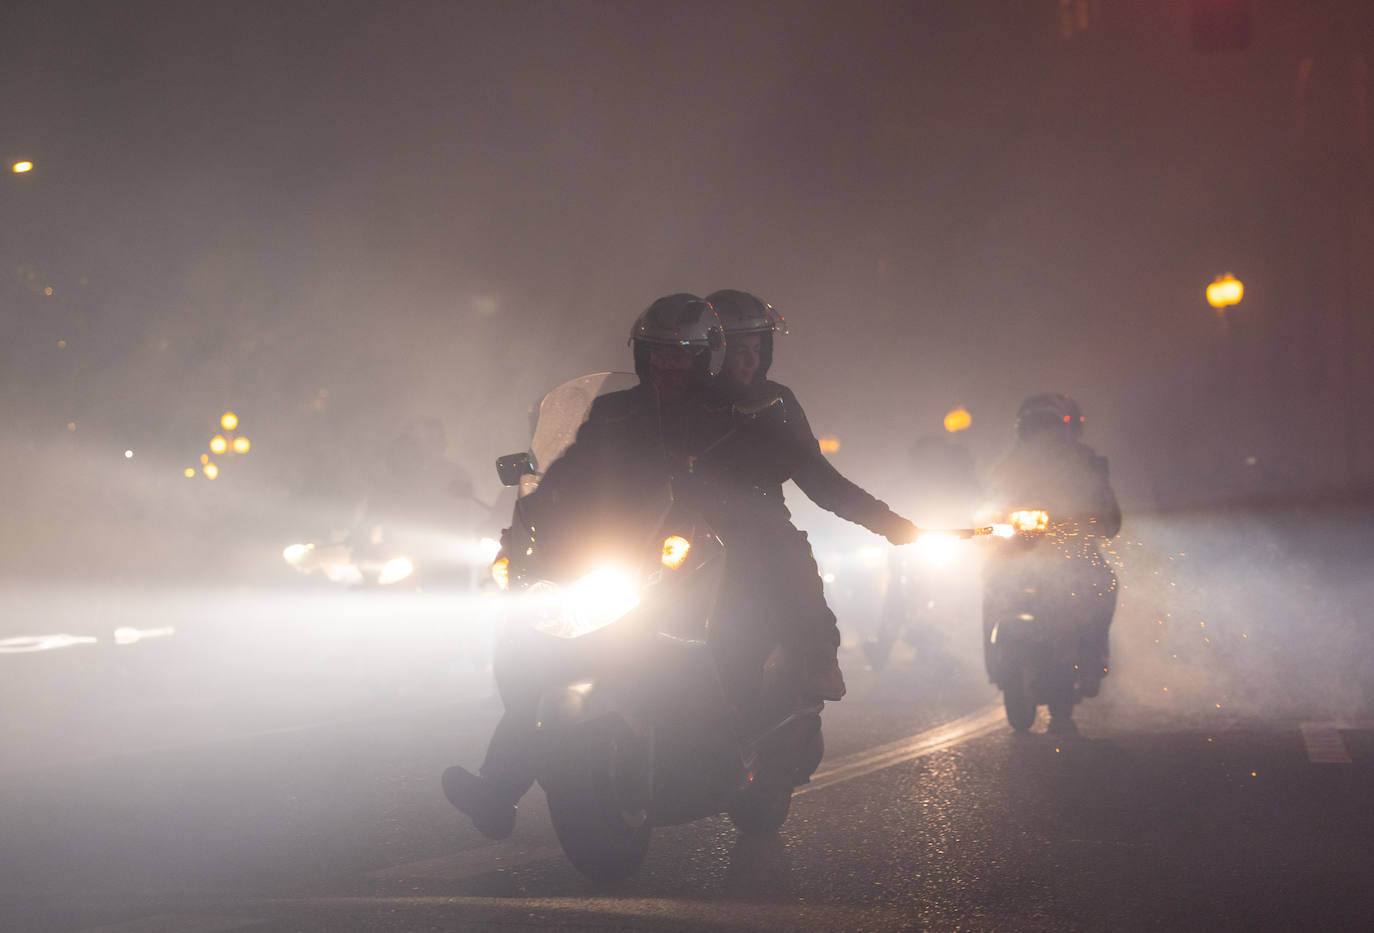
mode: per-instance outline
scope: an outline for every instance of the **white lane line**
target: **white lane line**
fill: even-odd
[[[730,918],[730,929],[795,931],[801,929],[847,929],[862,926],[893,928],[910,922],[909,912],[883,906],[862,908],[834,905],[740,901],[721,902],[669,897],[659,898],[616,896],[519,897],[422,895],[396,896],[329,896],[251,901],[249,905],[258,910],[309,911],[312,920],[319,920],[325,911],[368,912],[410,910],[418,908],[468,908],[467,914],[454,913],[454,927],[512,925],[523,929],[552,927],[555,921],[578,922],[578,928],[608,928],[608,918],[656,919],[660,925],[701,924],[716,928],[724,911]],[[507,919],[515,911],[525,916],[515,921]],[[354,926],[340,922],[340,929]]]
[[[954,746],[963,742],[994,731],[1006,725],[1002,705],[997,704],[915,735],[831,761],[813,776],[811,782],[796,789],[794,796],[821,789]]]
[[[84,928],[77,933],[173,933],[227,933],[231,931],[243,930],[265,923],[265,918],[252,918],[187,914],[159,914],[116,924]]]
[[[1352,764],[1352,758],[1341,734],[1341,730],[1374,730],[1374,720],[1354,720],[1350,721],[1306,722],[1300,724],[1300,729],[1306,748],[1308,758],[1311,763],[1334,764]]]

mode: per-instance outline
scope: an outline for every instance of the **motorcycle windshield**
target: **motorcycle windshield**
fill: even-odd
[[[536,470],[542,473],[571,445],[578,431],[589,415],[593,402],[598,396],[632,388],[638,384],[638,378],[634,374],[618,372],[604,372],[585,375],[568,381],[548,392],[540,402],[530,450]]]

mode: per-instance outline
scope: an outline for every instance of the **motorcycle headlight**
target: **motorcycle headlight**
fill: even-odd
[[[536,601],[534,627],[544,633],[567,638],[578,637],[598,630],[616,621],[638,605],[639,597],[637,582],[633,576],[615,568],[599,568],[583,576],[570,586],[562,587],[542,581],[530,589],[529,594]]]
[[[1019,510],[1010,514],[1010,523],[1018,532],[1027,532],[1042,531],[1046,529],[1048,524],[1048,513],[1042,510]]]
[[[400,556],[387,561],[383,566],[378,577],[378,584],[383,585],[393,584],[405,579],[412,575],[414,571],[414,567],[410,559],[404,556]]]
[[[313,543],[299,543],[290,545],[283,549],[282,555],[285,561],[292,566],[299,566],[309,553],[314,550],[315,546]]]

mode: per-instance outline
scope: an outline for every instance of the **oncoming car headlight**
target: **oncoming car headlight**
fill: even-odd
[[[535,601],[535,619],[532,625],[536,630],[559,637],[574,638],[596,631],[616,621],[639,604],[638,586],[633,576],[615,568],[599,568],[588,573],[569,586],[564,587],[545,581],[536,584],[527,592]]]
[[[414,565],[406,556],[399,556],[385,562],[379,574],[378,579],[379,585],[387,585],[395,583],[410,577],[414,572]]]

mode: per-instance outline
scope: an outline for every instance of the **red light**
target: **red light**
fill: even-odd
[[[1071,416],[1067,414],[1063,417],[1063,421],[1066,423],[1070,423],[1071,421]]]

